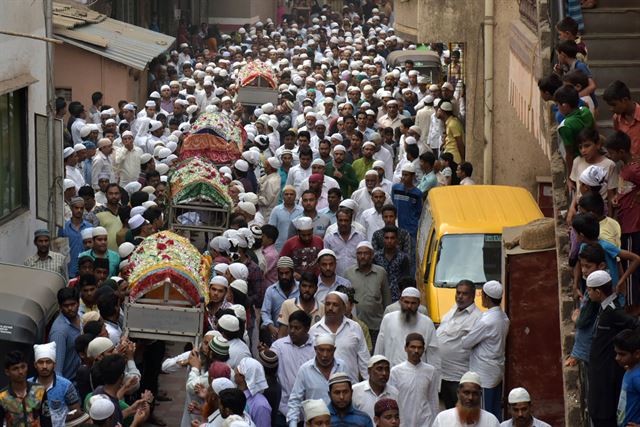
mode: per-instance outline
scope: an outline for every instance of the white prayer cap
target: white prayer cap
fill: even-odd
[[[92,420],[99,421],[103,421],[107,419],[112,416],[116,408],[110,398],[103,394],[98,394],[91,397],[89,401],[89,415]]]
[[[406,287],[402,292],[400,297],[420,298],[420,292],[417,288],[413,287]]]
[[[373,251],[374,249],[372,245],[369,241],[364,240],[364,241],[359,242],[356,248],[357,249],[359,249],[363,247],[367,248]]]
[[[311,230],[313,227],[313,222],[311,218],[304,216],[303,217],[299,217],[293,220],[293,223],[297,230]]]
[[[389,363],[390,363],[388,359],[385,356],[381,355],[373,355],[369,360],[368,364],[368,368],[371,368],[376,364],[383,361]]]
[[[71,188],[75,188],[76,187],[76,183],[72,180],[68,178],[65,178],[62,185],[63,190],[66,191]],[[73,151],[73,148],[72,149]]]
[[[135,181],[132,181],[125,185],[124,189],[130,194],[140,191],[140,190],[142,187],[142,186],[139,182]]]
[[[37,361],[43,359],[51,359],[55,364],[56,360],[56,343],[52,341],[52,342],[46,344],[38,345],[34,345],[34,359],[37,363]]]
[[[226,314],[221,317],[218,321],[218,326],[226,331],[232,332],[236,332],[240,330],[239,323],[239,319],[234,316]]]
[[[331,135],[330,139],[335,139],[341,142],[343,141],[343,138],[341,134],[339,133],[335,133]]]
[[[93,228],[92,236],[94,237],[103,236],[107,236],[108,234],[107,230],[103,227],[102,226],[98,226],[98,227]]]
[[[164,175],[169,171],[169,167],[167,164],[163,163],[159,163],[157,164],[156,165],[156,170],[160,175]],[[168,150],[166,148],[162,150]]]
[[[333,150],[334,152],[338,151],[345,152],[346,154],[346,149],[343,145],[339,144],[335,146],[334,146]]]
[[[335,252],[333,250],[325,248],[320,251],[317,256],[317,259],[319,259],[324,256],[327,255],[333,256],[335,260],[336,259],[337,259]]]
[[[141,165],[145,164],[150,161],[153,157],[150,153],[143,153],[140,157],[140,163]]]
[[[92,131],[91,127],[89,125],[85,125],[81,127],[80,132],[81,137],[85,137],[89,135]]]
[[[211,386],[216,395],[220,394],[220,392],[227,389],[231,389],[235,388],[235,385],[230,379],[223,377],[212,379]]]
[[[106,351],[114,347],[113,342],[109,338],[105,337],[95,337],[89,344],[87,348],[87,356],[91,358],[95,358]]]
[[[246,295],[248,292],[248,285],[246,281],[241,279],[238,279],[231,282],[230,287],[237,290]]]
[[[269,157],[267,160],[267,162],[272,168],[276,169],[280,168],[281,164],[277,157]]]
[[[145,102],[145,107],[155,107],[156,105],[155,101],[151,100],[149,100]]]
[[[256,206],[252,203],[246,202],[242,201],[244,202],[239,202],[237,206],[241,210],[249,214],[250,215],[255,215],[256,211]]]
[[[362,146],[362,148],[364,148],[370,146],[374,147],[375,148],[376,146],[374,142],[370,141],[366,141]]]
[[[502,284],[494,280],[492,280],[485,283],[482,288],[484,293],[488,296],[495,299],[501,299],[503,294],[503,289]]]
[[[373,176],[378,177],[378,172],[373,169],[370,169],[365,172],[365,177],[368,176]]]
[[[63,150],[63,155],[64,159],[68,158],[69,157],[73,154],[75,153],[74,148],[70,147],[68,147]]]
[[[155,188],[153,186],[147,185],[141,189],[141,191],[145,192],[151,195],[155,192]]]
[[[135,245],[134,245],[130,242],[124,242],[118,247],[118,251],[120,258],[124,259],[128,257],[135,249]]]
[[[411,173],[415,174],[415,166],[412,164],[414,163],[407,163],[402,167],[401,171],[404,172]]]
[[[163,125],[162,126],[162,122],[156,120],[152,120],[149,124],[150,128],[148,129],[152,132],[161,129]]]
[[[75,144],[72,150],[75,152],[80,152],[78,151],[86,150],[86,148],[84,144],[82,144],[78,143],[80,144]],[[65,151],[67,150],[66,148]],[[65,157],[66,159],[66,156]]]
[[[231,264],[228,267],[232,277],[235,279],[239,279],[246,280],[248,279],[249,273],[248,269],[245,264],[240,263],[236,262]]]
[[[459,382],[461,384],[468,383],[472,383],[477,385],[481,387],[481,381],[480,376],[479,374],[475,372],[469,371],[464,374],[461,378]]]
[[[144,220],[143,216],[138,214],[130,218],[128,221],[129,229],[134,230],[140,227],[145,224],[145,218]]]
[[[228,288],[229,286],[228,280],[223,276],[221,275],[217,275],[212,278],[209,283],[210,287],[212,285],[219,285]]]
[[[530,395],[526,389],[521,387],[519,387],[511,390],[508,396],[508,404],[524,403],[528,403],[532,401]]]
[[[372,168],[385,168],[385,166],[384,162],[380,160],[377,160],[373,162]]]
[[[133,208],[132,208],[130,212],[130,217],[132,217],[136,215],[142,215],[148,209],[144,206],[137,206]]]
[[[323,159],[318,158],[312,161],[311,166],[317,165],[324,166],[326,165]]]
[[[156,202],[151,200],[146,200],[148,201],[143,202],[141,206],[146,210],[152,207],[156,207],[158,206]],[[144,211],[138,213],[142,214],[144,213]],[[133,209],[132,210],[133,212]]]
[[[603,270],[596,270],[587,276],[586,283],[587,287],[592,288],[596,288],[604,285],[612,281],[612,279],[609,273]]]
[[[440,103],[440,109],[442,109],[444,111],[451,112],[453,111],[453,107],[451,103],[452,102],[447,101]]]
[[[128,131],[124,131],[121,136],[123,138],[128,137],[132,137],[133,139],[133,133],[131,131],[127,130]]]
[[[315,336],[314,342],[314,346],[326,345],[330,345],[335,347],[335,338],[332,334],[324,333],[323,334],[319,334]]]
[[[352,199],[345,199],[340,202],[339,207],[344,207],[350,209],[355,212],[356,212],[358,207],[357,202],[356,202]]]
[[[375,193],[376,192],[380,192],[384,194],[386,194],[386,193],[383,188],[378,186],[378,187],[373,188],[371,192],[371,194]]]
[[[161,147],[159,151],[158,152],[157,157],[160,159],[164,159],[167,157],[171,154],[171,150],[165,147]],[[163,173],[159,171],[161,174]],[[157,166],[156,169],[157,171]]]
[[[93,227],[89,227],[82,230],[81,231],[81,236],[82,240],[91,239],[93,236]]]
[[[249,163],[242,159],[238,159],[234,164],[234,167],[238,170],[243,172],[247,172],[249,168]]]
[[[416,139],[415,138],[411,136],[407,136],[406,138],[405,136],[405,141],[407,145],[416,145],[417,143]]]
[[[237,304],[233,304],[230,308],[234,311],[236,317],[246,322],[247,319],[246,310],[242,305]],[[246,282],[242,281],[240,282],[242,282],[246,284]],[[232,282],[232,286],[233,288],[233,284]]]
[[[347,295],[341,292],[335,291],[331,291],[327,293],[327,297],[329,295],[334,295],[338,297],[344,302],[345,306],[347,305],[349,300]],[[325,299],[326,301],[326,296]]]
[[[321,399],[310,399],[302,402],[302,406],[305,417],[305,421],[308,422],[317,417],[326,415],[330,415],[330,413],[325,402]]]

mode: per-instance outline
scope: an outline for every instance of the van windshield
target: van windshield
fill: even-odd
[[[501,280],[501,259],[502,255],[500,234],[462,234],[458,235],[446,235],[441,238],[435,270],[434,286],[454,288],[459,281],[465,279],[470,280],[477,285],[481,285],[490,280]]]

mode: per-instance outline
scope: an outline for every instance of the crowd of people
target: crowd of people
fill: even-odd
[[[613,114],[613,132],[604,137],[596,126],[599,112],[603,107],[596,97],[596,84],[587,62],[587,47],[580,37],[582,26],[579,1],[570,1],[570,15],[559,21],[555,28],[559,38],[555,51],[557,60],[552,74],[539,80],[538,84],[542,99],[551,103],[558,131],[559,148],[565,159],[568,191],[573,197],[566,218],[571,231],[570,266],[574,269],[573,287],[576,303],[573,319],[575,323],[575,341],[565,364],[569,366],[580,365],[585,373],[583,380],[588,413],[593,426],[631,426],[640,424],[638,370],[640,351],[638,328],[640,277],[640,211],[637,206],[640,178],[638,159],[640,152],[640,106],[632,100],[631,91],[623,81],[615,80],[603,90],[602,100]],[[592,8],[596,2],[588,2]]]
[[[429,190],[438,186],[473,185],[473,166],[464,159],[464,84],[460,70],[461,50],[446,50],[444,45],[415,46],[395,35],[390,23],[391,1],[350,3],[340,11],[315,7],[309,17],[286,14],[282,22],[258,22],[221,35],[204,26],[190,37],[182,33],[177,49],[153,61],[149,95],[142,108],[130,100],[106,106],[104,93],[94,92],[88,110],[80,101],[56,103],[58,117],[67,117],[64,156],[65,225],[57,235],[68,239],[68,254],[53,253],[48,230],[37,230],[33,238],[38,252],[24,264],[57,272],[70,280],[58,294],[60,312],[50,331],[50,343],[34,346],[36,376],[27,380],[27,355],[12,351],[4,364],[11,385],[0,396],[0,410],[7,426],[65,425],[65,419],[105,426],[166,425],[153,411],[157,404],[183,404],[159,389],[159,373],[185,372],[185,403],[180,426],[404,426],[549,426],[532,415],[532,396],[522,387],[511,390],[503,403],[504,349],[510,321],[502,309],[503,285],[493,280],[482,285],[482,311],[474,301],[477,284],[464,280],[456,285],[456,303],[435,329],[415,281],[416,235]],[[640,145],[635,105],[626,86],[618,82],[606,90],[603,98],[615,109],[619,131],[605,143],[610,159],[602,156],[589,102],[595,85],[575,53],[579,44],[570,39],[559,44],[557,73],[540,81],[542,95],[554,100],[576,198],[568,215],[575,234],[576,290],[582,302],[571,363],[584,362],[589,372],[589,409],[595,425],[613,425],[622,383],[622,365],[629,369],[624,385],[627,421],[638,422],[636,373],[632,369],[640,358],[634,317],[626,317],[620,303],[635,307],[634,287],[623,286],[640,263],[636,246],[620,251],[621,240],[637,244],[638,216],[634,207],[638,170],[633,156]],[[233,202],[228,229],[199,248],[212,264],[204,335],[199,346],[168,358],[164,341],[132,340],[123,332],[122,306],[128,294],[129,257],[141,241],[167,227],[168,175],[179,160],[180,148],[200,115],[214,112],[226,115],[245,130],[248,139],[238,161],[217,168]],[[250,61],[262,61],[277,75],[278,102],[252,107],[238,102],[238,71]],[[385,57],[394,50],[428,48],[442,57],[443,81],[428,81],[408,59],[400,68],[389,68]],[[617,193],[615,161],[625,164],[619,174],[629,184],[627,193]],[[557,29],[566,39],[576,35],[567,19]],[[619,274],[616,257],[630,265]],[[616,211],[624,233],[610,216]],[[186,213],[179,221],[198,222]],[[504,411],[513,417],[500,425]]]

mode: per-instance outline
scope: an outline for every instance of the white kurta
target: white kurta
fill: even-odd
[[[474,303],[464,310],[460,311],[456,305],[444,316],[437,330],[437,335],[439,343],[439,349],[442,361],[440,374],[443,380],[450,381],[459,381],[462,376],[469,370],[469,362],[471,351],[462,347],[462,337],[466,336],[483,314]]]
[[[84,178],[81,172],[77,167],[68,165],[65,168],[66,179],[70,179],[74,182],[77,192],[82,186],[86,185]]]
[[[426,350],[423,356],[423,361],[430,364],[439,370],[441,365],[438,340],[436,334],[434,325],[430,318],[420,313],[416,313],[416,320],[412,323],[407,323],[403,320],[401,311],[396,311],[388,314],[383,317],[375,347],[374,354],[380,354],[385,356],[389,359],[392,366],[396,365],[402,362],[406,361],[406,353],[404,349],[406,336],[410,333],[419,333],[424,337],[426,345]]]
[[[278,172],[275,172],[264,176],[259,179],[258,204],[263,214],[263,218],[269,218],[271,212],[274,207],[278,205],[278,200],[280,193],[281,179]]]
[[[132,182],[137,181],[140,173],[140,158],[143,152],[139,147],[135,147],[130,151],[123,147],[116,150],[115,166],[119,176],[119,184],[123,187]]]
[[[439,413],[432,425],[432,427],[500,427],[500,423],[494,415],[486,411],[482,410],[479,422],[475,424],[463,424],[460,422],[456,408],[452,408]]]
[[[430,427],[439,409],[439,402],[438,393],[440,382],[439,374],[434,367],[421,361],[417,366],[405,361],[391,369],[389,383],[398,389],[398,399],[401,427]]]
[[[398,389],[388,383],[380,395],[376,395],[369,384],[369,380],[366,380],[353,385],[352,390],[352,403],[353,407],[366,413],[370,416],[374,423],[374,408],[377,401],[383,398],[389,398],[398,401]]]
[[[497,386],[502,381],[504,373],[506,338],[509,326],[509,319],[500,307],[493,307],[482,314],[482,316],[468,335],[462,338],[462,347],[471,350],[469,367],[471,371],[477,372],[480,376],[483,388],[492,388]]]

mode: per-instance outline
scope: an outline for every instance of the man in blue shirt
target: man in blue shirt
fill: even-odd
[[[397,210],[398,222],[398,227],[408,232],[411,238],[411,250],[408,255],[411,262],[411,270],[410,275],[413,275],[415,271],[415,254],[416,240],[422,209],[423,200],[421,191],[414,186],[415,172],[415,166],[411,163],[407,163],[402,168],[401,182],[393,185],[391,197],[393,203]]]
[[[261,309],[262,328],[268,329],[269,334],[273,342],[278,338],[278,326],[277,321],[283,302],[290,298],[295,298],[299,296],[299,288],[294,276],[294,265],[293,261],[290,257],[284,256],[279,258],[277,265],[278,282],[268,287],[265,293]]]
[[[80,398],[74,385],[67,379],[55,373],[56,355],[56,342],[51,342],[47,344],[34,345],[34,357],[37,376],[29,379],[28,382],[37,383],[45,387],[53,426],[63,425],[68,412],[76,409],[80,409]]]
[[[84,249],[83,241],[81,233],[83,229],[91,228],[93,225],[83,219],[85,202],[83,198],[79,197],[74,197],[70,203],[72,214],[71,218],[65,222],[63,229],[60,230],[59,237],[66,237],[69,241],[69,259],[68,268],[69,278],[73,278],[77,276],[78,272],[78,261],[79,255]]]
[[[268,220],[271,225],[275,226],[278,230],[278,237],[275,243],[275,246],[279,253],[289,236],[289,227],[293,220],[301,216],[303,212],[303,208],[295,203],[297,193],[295,187],[288,185],[284,187],[282,193],[283,203],[276,206],[272,211]]]
[[[56,343],[56,365],[55,369],[56,373],[71,381],[75,379],[77,369],[79,368],[81,361],[75,348],[75,340],[81,333],[81,320],[78,315],[79,303],[79,297],[75,288],[63,288],[58,291],[57,298],[60,310],[60,314],[56,318],[53,323],[49,335],[49,340]]]
[[[627,426],[631,423],[640,424],[640,335],[635,331],[628,329],[622,331],[615,337],[613,342],[616,355],[616,360],[621,367],[626,371],[623,377],[622,386],[617,411],[617,421],[619,426]]]
[[[350,377],[346,373],[340,372],[333,373],[329,380],[329,393],[331,401],[328,407],[331,417],[331,426],[338,427],[374,427],[369,415],[364,412],[354,408],[352,404],[352,385]]]

